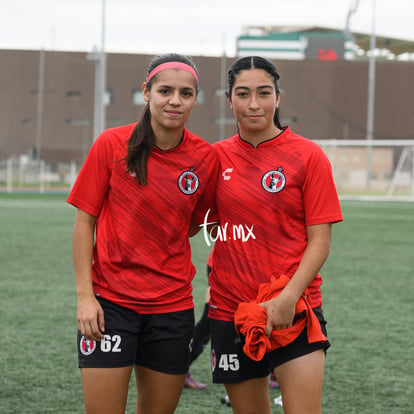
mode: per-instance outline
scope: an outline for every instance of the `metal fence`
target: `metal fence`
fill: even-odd
[[[391,199],[406,198],[414,201],[414,140],[374,140],[370,142],[363,140],[324,140],[317,142],[326,153],[331,162],[335,181],[339,195],[344,197],[361,196],[366,196]],[[11,193],[20,191],[47,192],[69,192],[76,178],[81,165],[74,163],[48,163],[31,159],[25,156],[18,158],[10,158],[6,160],[0,161],[0,191]]]
[[[69,192],[77,176],[78,168],[75,162],[69,163],[47,163],[42,160],[32,160],[27,157],[21,157],[19,158],[11,158],[0,161],[0,191],[9,193],[16,192],[28,191],[44,193],[47,192]]]

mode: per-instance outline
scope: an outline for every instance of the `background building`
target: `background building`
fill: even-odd
[[[2,171],[1,166],[8,159],[43,160],[55,171],[61,163],[74,163],[79,168],[95,138],[93,131],[96,60],[90,54],[77,52],[0,50],[0,183]],[[300,50],[300,59],[269,54],[280,74],[282,122],[298,133],[315,140],[365,140],[367,135],[368,59],[361,56],[357,59],[347,60],[343,34],[324,34],[319,42],[308,40],[312,37],[308,31],[307,50]],[[414,62],[380,57],[376,62],[375,107],[373,140],[414,140],[414,107],[413,92]],[[187,126],[192,131],[212,143],[236,133],[236,127],[225,97],[226,72],[234,58],[192,56],[199,70],[201,90],[198,101]],[[153,56],[109,53],[107,57],[106,106],[106,128],[138,121],[144,104],[141,94],[141,86],[147,66]],[[328,152],[337,159],[337,164],[350,165],[360,182],[364,167],[356,168],[355,163],[367,163],[367,155],[355,150],[342,151],[341,162],[332,148]],[[401,146],[388,150],[385,164],[375,163],[378,173],[387,176],[388,184],[402,153]],[[238,41],[240,55],[252,53],[266,55],[265,50],[253,46],[243,34]],[[298,47],[303,43],[296,32],[285,36],[284,41],[294,42]],[[314,40],[321,36],[319,28],[313,35]],[[336,55],[336,59],[321,59],[323,54],[325,58]],[[411,44],[407,43],[405,50],[410,51]],[[402,51],[402,43],[395,42]],[[336,54],[328,55],[331,48]]]
[[[315,26],[308,27],[276,26],[246,26],[243,30],[243,34],[237,38],[237,55],[242,56],[256,54],[277,60],[285,59],[296,60],[314,59],[319,60],[349,60],[366,59],[370,49],[370,35],[362,33],[351,33],[348,27],[344,31]],[[414,42],[405,40],[381,36],[375,36],[377,58],[392,60],[413,60]]]
[[[45,51],[43,91],[39,91],[39,67],[40,51],[0,50],[0,83],[1,87],[0,108],[0,159],[22,155],[36,156],[37,141],[40,141],[40,158],[49,161],[82,161],[93,141],[94,88],[95,62],[89,59],[86,53]],[[274,61],[281,75],[280,84],[282,90],[281,113],[283,120],[299,133],[316,140],[325,139],[366,139],[368,61],[321,61],[310,59],[302,61],[286,60]],[[414,107],[413,92],[414,64],[400,61],[378,61],[376,67],[375,120],[374,139],[414,139]],[[107,54],[106,126],[110,127],[137,121],[144,105],[140,97],[141,86],[147,66],[152,56],[125,54]],[[234,59],[225,59],[214,57],[196,57],[192,57],[199,68],[201,92],[198,103],[189,121],[188,128],[212,143],[237,131],[221,87],[222,67],[228,68]],[[39,104],[43,110],[39,114]]]

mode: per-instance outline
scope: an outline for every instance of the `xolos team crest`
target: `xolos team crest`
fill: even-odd
[[[82,336],[79,343],[80,351],[82,354],[86,356],[91,354],[95,351],[96,347],[96,341],[87,339],[83,336]]]
[[[189,195],[194,194],[197,190],[199,187],[199,179],[197,175],[195,173],[193,167],[188,170],[183,172],[179,177],[178,181],[178,185],[180,189],[184,194]]]
[[[262,178],[262,186],[267,192],[274,193],[280,192],[284,188],[286,184],[286,177],[283,172],[283,168],[280,167],[275,170],[271,170],[264,174]]]

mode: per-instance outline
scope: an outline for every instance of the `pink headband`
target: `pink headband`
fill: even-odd
[[[148,83],[152,77],[156,75],[158,73],[163,70],[170,69],[180,69],[186,71],[194,76],[198,86],[198,78],[195,70],[189,65],[185,63],[179,62],[167,62],[162,64],[161,64],[154,68],[150,73],[147,78],[146,83]]]

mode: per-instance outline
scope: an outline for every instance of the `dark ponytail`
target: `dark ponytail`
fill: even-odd
[[[147,184],[147,162],[153,148],[155,140],[153,130],[151,126],[151,115],[148,104],[145,107],[140,120],[132,132],[128,142],[127,155],[125,159],[127,167],[127,171],[131,172],[135,172],[137,180],[139,184]]]
[[[278,81],[280,77],[277,71],[275,66],[268,60],[259,56],[249,56],[238,59],[231,67],[228,72],[228,92],[227,92],[229,99],[231,99],[231,95],[235,81],[240,72],[244,70],[261,69],[267,72],[273,79],[277,96],[280,96],[280,91]],[[276,108],[273,120],[276,127],[280,129],[283,128],[280,122],[279,115],[279,108]]]
[[[155,138],[151,123],[151,113],[147,102],[140,120],[132,132],[128,142],[127,153],[125,159],[127,171],[135,173],[138,184],[147,184],[147,169],[148,159],[152,151],[155,144]],[[168,62],[182,62],[192,67],[197,73],[197,69],[190,58],[179,54],[166,54],[154,58],[149,65],[147,71],[147,77],[158,65]],[[146,87],[150,92],[154,79],[158,77],[155,75],[147,82]]]

